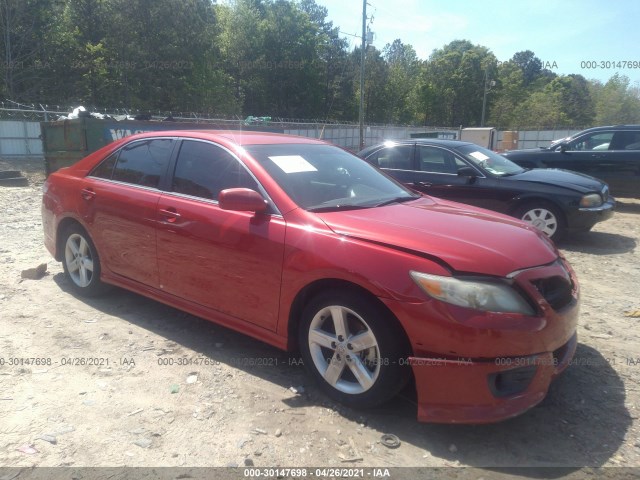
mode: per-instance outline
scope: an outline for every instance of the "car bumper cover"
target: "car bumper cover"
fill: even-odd
[[[438,423],[470,423],[475,424],[495,422],[517,416],[541,402],[546,395],[552,380],[571,364],[577,345],[577,334],[574,334],[566,344],[554,351],[523,357],[507,357],[488,360],[420,358],[412,356],[408,359],[415,377],[418,400],[418,420],[423,422]]]
[[[570,229],[584,229],[593,227],[596,223],[604,221],[612,217],[615,209],[615,201],[613,198],[609,198],[604,204],[598,207],[588,208],[579,208],[577,213],[574,217],[570,219],[569,226]]]

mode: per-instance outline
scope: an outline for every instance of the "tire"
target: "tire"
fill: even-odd
[[[519,219],[531,224],[540,230],[553,240],[557,242],[563,238],[566,232],[566,226],[563,215],[560,212],[557,207],[548,202],[540,201],[541,202],[528,203],[518,207],[514,213],[514,216]]]
[[[306,306],[299,332],[299,339],[302,357],[306,367],[326,394],[333,399],[350,407],[367,408],[379,405],[391,399],[405,386],[411,375],[410,368],[405,361],[410,351],[404,334],[394,318],[363,296],[348,292],[328,291],[317,296]]]
[[[65,274],[73,290],[79,294],[85,296],[96,296],[105,292],[108,288],[100,279],[101,268],[99,256],[95,246],[86,231],[79,224],[72,224],[64,230],[62,247],[63,249],[63,257],[62,261]]]

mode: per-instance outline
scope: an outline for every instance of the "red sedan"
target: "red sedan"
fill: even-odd
[[[42,214],[46,247],[61,262],[74,290],[83,295],[99,294],[112,283],[247,334],[283,349],[299,349],[307,367],[328,396],[353,407],[371,407],[389,400],[411,381],[415,381],[421,422],[487,423],[518,415],[543,400],[552,379],[568,366],[575,351],[579,285],[571,268],[545,236],[526,223],[492,212],[414,193],[355,156],[324,142],[300,137],[251,132],[215,131],[170,131],[137,135],[112,143],[70,167],[51,174],[44,187]]]

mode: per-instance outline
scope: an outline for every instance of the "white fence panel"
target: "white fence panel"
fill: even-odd
[[[40,137],[41,133],[39,122],[19,121],[0,121],[0,156],[43,156],[42,145]]]

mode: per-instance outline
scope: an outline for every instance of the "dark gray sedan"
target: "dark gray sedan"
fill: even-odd
[[[616,201],[610,196],[607,184],[593,177],[563,170],[551,169],[528,169],[522,168],[500,155],[471,143],[449,140],[419,139],[387,142],[363,149],[358,155],[384,170],[394,178],[423,193],[500,212],[531,223],[553,239],[558,240],[568,232],[584,232],[590,230],[596,223],[611,218]]]

